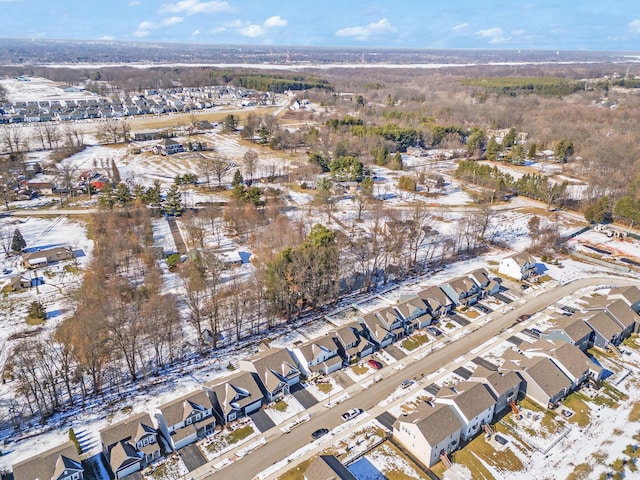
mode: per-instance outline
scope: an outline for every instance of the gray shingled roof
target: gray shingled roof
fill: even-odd
[[[304,474],[305,480],[357,480],[355,476],[333,455],[320,455],[309,465]]]
[[[436,404],[432,407],[425,403],[419,405],[418,409],[412,414],[396,422],[397,423],[412,423],[416,425],[429,444],[435,446],[463,427],[462,423],[450,405],[442,404]]]
[[[585,322],[593,329],[600,333],[605,339],[609,340],[622,332],[623,328],[619,324],[603,311],[601,311],[596,314],[586,319]]]
[[[211,401],[207,393],[203,390],[196,390],[161,406],[158,409],[162,415],[167,425],[170,426],[177,424],[184,420],[195,410],[212,409]]]
[[[464,381],[466,382],[460,382],[454,386],[455,390],[448,388],[442,388],[435,397],[438,399],[451,398],[467,420],[471,420],[485,411],[495,404],[495,400],[484,383]]]
[[[396,308],[405,319],[410,317],[414,315],[417,311],[426,311],[428,308],[424,301],[417,295],[413,297],[408,298],[400,302],[396,305]]]
[[[534,382],[550,397],[554,396],[564,389],[571,389],[571,382],[567,376],[548,358],[544,357],[540,357],[532,360],[525,370]]]
[[[558,319],[555,326],[548,329],[548,331],[556,331],[563,330],[571,340],[575,342],[591,334],[592,330],[585,322],[583,317],[572,317],[568,318],[562,315],[562,318]]]
[[[58,476],[66,469],[71,469],[83,471],[75,445],[70,441],[61,445],[31,457],[23,461],[13,465],[14,480],[28,480],[58,478],[53,475],[57,472]]]
[[[431,286],[427,288],[418,292],[418,296],[428,304],[429,304],[432,310],[436,309],[440,306],[446,306],[452,303],[451,299],[443,292],[439,286]]]
[[[142,426],[144,432],[151,433],[156,433],[155,429],[148,413],[144,412],[129,417],[115,424],[100,430],[100,435],[102,443],[107,448],[122,440],[132,439],[134,444],[139,435],[139,427]]]
[[[241,372],[220,380],[207,383],[205,386],[211,390],[215,396],[225,416],[234,408],[231,403],[236,404],[238,408],[242,408],[264,397],[255,374],[251,372]]]

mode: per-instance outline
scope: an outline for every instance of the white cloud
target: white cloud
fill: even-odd
[[[184,17],[172,16],[174,17],[169,17],[164,19],[160,22],[157,24],[157,28],[160,27],[172,25],[179,23],[181,23],[184,19]]]
[[[207,33],[214,34],[219,34],[225,32],[227,29],[224,27],[215,27],[210,29],[209,30],[208,28]]]
[[[640,34],[640,19],[636,19],[632,21],[628,24],[628,25],[630,29],[633,34]]]
[[[197,30],[193,31],[191,35],[194,36],[198,36],[200,35],[200,31],[199,29],[195,29]]]
[[[469,27],[469,23],[465,23],[467,22],[460,24],[453,27],[452,30],[454,31],[458,31],[463,30]]]
[[[487,29],[481,30],[476,32],[476,36],[477,35],[483,38],[488,38],[490,44],[500,44],[508,42],[512,37],[505,37],[502,29],[497,27]]]
[[[114,40],[114,37],[111,35],[105,35],[100,38],[100,40],[109,41]]]
[[[22,1],[20,0],[0,0],[0,3],[8,3]]]
[[[282,27],[287,26],[288,22],[287,20],[282,18],[279,16],[273,16],[269,18],[264,22],[264,27],[268,28],[277,27]]]
[[[137,0],[133,0],[128,3],[128,6],[133,7],[133,6],[137,6],[141,5],[141,2]]]
[[[160,9],[160,13],[184,13],[188,15],[214,13],[231,10],[227,1],[219,1],[181,0],[177,2],[163,5]]]
[[[258,37],[266,33],[266,29],[262,26],[254,24],[248,25],[237,30],[241,35],[253,38]]]
[[[150,31],[156,29],[180,23],[184,21],[184,17],[175,16],[171,17],[168,17],[158,22],[144,21],[140,22],[136,31],[134,31],[133,35],[139,37],[145,37],[149,35]]]
[[[515,29],[517,30],[512,30],[510,33],[513,35],[520,36],[525,34],[525,30],[523,29]]]
[[[358,40],[364,40],[390,33],[394,33],[396,30],[386,18],[384,18],[378,22],[372,23],[366,26],[359,26],[343,28],[335,33],[336,36],[352,37]]]

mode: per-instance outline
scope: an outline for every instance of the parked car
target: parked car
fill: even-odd
[[[414,383],[413,380],[405,380],[401,382],[400,386],[405,389],[410,387]]]
[[[529,285],[527,284],[521,284],[521,289],[524,290],[528,289],[529,287]]]
[[[528,314],[522,314],[524,315],[520,315],[516,320],[517,322],[521,322],[526,320],[530,318],[532,316]]]
[[[540,336],[542,332],[539,329],[535,328],[530,328],[531,332],[539,336]]]
[[[506,445],[508,442],[509,441],[505,438],[499,435],[497,435],[493,438],[495,438],[495,441],[501,445]]]
[[[372,359],[368,359],[370,360],[367,360],[367,364],[372,368],[376,370],[383,368],[383,366],[381,362]]]
[[[320,428],[312,433],[311,435],[314,440],[317,439],[318,439],[325,435],[329,433],[329,430],[326,428]]]
[[[356,417],[361,413],[361,409],[359,409],[354,408],[347,411],[341,415],[342,420],[346,422]]]
[[[438,329],[436,327],[430,326],[426,328],[429,332],[435,336],[438,336],[442,334],[442,332]]]

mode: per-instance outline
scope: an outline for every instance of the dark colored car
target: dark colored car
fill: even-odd
[[[539,329],[535,328],[530,328],[531,332],[539,336],[540,336],[542,332]]]
[[[508,442],[509,441],[505,438],[499,435],[496,435],[495,437],[495,441],[501,445],[506,445]]]
[[[529,287],[529,285],[527,284],[521,284],[521,289],[524,290],[528,289]]]
[[[427,330],[432,334],[435,336],[438,336],[442,334],[442,332],[438,329],[435,327],[429,326],[431,327],[427,327]]]
[[[381,362],[371,359],[370,358],[367,362],[370,367],[377,370],[378,370],[384,367],[383,366]]]
[[[325,435],[329,433],[329,430],[326,428],[320,428],[312,433],[311,435],[314,440],[317,439],[318,439]]]
[[[522,314],[524,315],[520,315],[516,320],[517,322],[521,322],[526,320],[530,318],[532,316],[528,314]]]

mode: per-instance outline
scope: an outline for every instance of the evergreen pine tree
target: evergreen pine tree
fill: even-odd
[[[26,242],[18,228],[17,227],[14,231],[11,244],[11,250],[15,252],[19,252],[23,250],[26,246]]]
[[[178,216],[183,213],[184,209],[182,202],[182,197],[181,193],[178,189],[178,186],[174,184],[171,187],[165,198],[164,203],[164,210],[167,215],[171,215]]]

